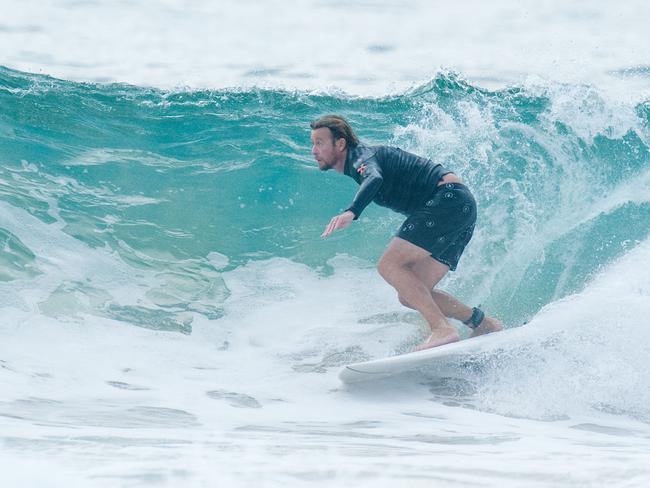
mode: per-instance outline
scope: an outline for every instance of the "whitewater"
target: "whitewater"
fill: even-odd
[[[9,487],[345,486],[644,487],[650,483],[650,379],[648,375],[650,298],[650,42],[644,28],[650,12],[646,2],[457,2],[452,6],[421,1],[301,2],[94,2],[0,2],[0,304],[0,484]],[[518,333],[504,348],[444,376],[431,370],[345,387],[336,376],[344,364],[407,352],[427,335],[425,320],[402,305],[374,267],[403,218],[372,204],[352,226],[323,241],[319,236],[331,217],[348,206],[358,186],[351,179],[319,171],[310,154],[309,121],[332,111],[348,118],[364,143],[395,145],[438,161],[456,172],[476,195],[479,213],[476,231],[457,268],[440,285],[471,305],[480,305]]]

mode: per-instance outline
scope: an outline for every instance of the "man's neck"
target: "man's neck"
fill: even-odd
[[[347,161],[348,149],[346,148],[343,152],[340,159],[338,159],[334,167],[335,171],[340,173],[342,174],[344,173],[346,161]]]

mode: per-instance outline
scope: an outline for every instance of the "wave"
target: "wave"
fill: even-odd
[[[650,149],[649,138],[650,102],[629,106],[609,100],[592,87],[560,85],[524,86],[491,91],[472,86],[453,73],[440,73],[428,83],[400,95],[378,98],[361,98],[338,94],[256,90],[165,91],[119,84],[76,83],[2,68],[0,72],[0,162],[0,196],[11,208],[27,212],[45,224],[59,223],[62,232],[92,249],[110,249],[132,265],[194,279],[173,268],[178,260],[190,260],[215,271],[207,257],[213,252],[226,257],[230,268],[261,258],[284,257],[318,267],[340,252],[374,263],[399,224],[400,216],[372,207],[354,228],[324,243],[317,237],[330,216],[346,207],[357,188],[353,182],[333,174],[319,174],[310,156],[308,122],[324,113],[339,112],[348,118],[366,142],[398,145],[441,162],[456,171],[474,191],[479,202],[479,222],[475,236],[458,270],[445,284],[465,298],[480,301],[514,323],[529,319],[545,304],[581,289],[593,274],[646,239],[650,230]],[[42,271],[37,257],[19,236],[0,225],[7,253],[3,259],[0,276],[4,280],[25,279]]]

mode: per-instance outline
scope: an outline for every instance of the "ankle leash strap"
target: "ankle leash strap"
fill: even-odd
[[[474,329],[478,327],[481,323],[485,317],[484,313],[481,309],[477,307],[473,307],[471,316],[468,320],[463,322],[466,325]]]

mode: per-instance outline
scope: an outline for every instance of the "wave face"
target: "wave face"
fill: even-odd
[[[633,105],[611,100],[593,87],[549,83],[489,91],[469,84],[453,73],[443,73],[416,89],[388,98],[359,98],[343,94],[260,90],[165,91],[126,85],[82,84],[0,68],[0,381],[4,387],[0,405],[8,474],[21,486],[43,486],[43,475],[67,484],[82,477],[100,485],[177,486],[190,480],[228,480],[234,487],[262,479],[274,486],[305,483],[413,486],[414,480],[442,479],[458,486],[473,482],[487,486],[594,486],[609,478],[647,486],[649,395],[647,318],[650,312],[650,101]],[[342,389],[335,374],[343,364],[406,352],[422,339],[427,327],[419,315],[404,308],[373,268],[403,218],[372,204],[355,224],[324,241],[319,238],[330,217],[348,206],[358,186],[338,173],[320,173],[310,155],[309,121],[332,111],[347,117],[367,144],[391,143],[438,161],[455,171],[472,188],[479,205],[478,226],[457,270],[441,283],[445,289],[503,319],[521,338],[458,367],[450,377],[419,372],[354,390]],[[573,466],[566,480],[557,476],[558,463]]]
[[[60,231],[47,245],[64,249],[67,242],[119,256],[128,268],[145,269],[165,277],[162,284],[147,290],[151,308],[172,306],[200,310],[214,317],[229,291],[214,284],[220,270],[231,269],[252,260],[281,256],[317,268],[339,252],[375,263],[402,219],[377,206],[369,208],[359,224],[325,242],[318,237],[330,217],[348,205],[357,187],[354,182],[335,173],[319,174],[310,155],[308,122],[325,113],[338,112],[349,119],[365,142],[395,144],[449,166],[472,188],[479,202],[478,228],[456,274],[448,278],[446,286],[465,299],[479,301],[513,324],[527,320],[545,304],[581,290],[592,275],[648,237],[650,229],[650,159],[649,138],[650,102],[629,107],[606,100],[594,88],[579,86],[516,87],[492,92],[469,85],[452,73],[440,74],[429,83],[402,95],[375,99],[267,90],[167,92],[124,85],[81,84],[4,69],[0,70],[0,125],[1,193],[4,209],[18,219],[24,211],[52,229],[54,223]],[[0,281],[25,280],[45,272],[34,249],[5,225],[0,225],[0,235],[7,251],[0,262]],[[79,283],[65,283],[65,293],[102,294]],[[112,309],[103,298],[94,301],[103,312]]]

